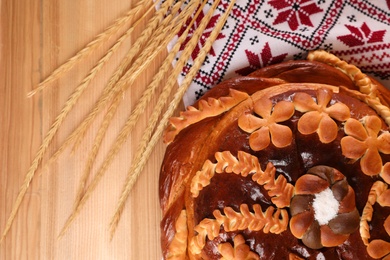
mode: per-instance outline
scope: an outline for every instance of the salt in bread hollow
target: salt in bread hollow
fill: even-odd
[[[199,100],[176,117],[172,118],[164,136],[164,141],[168,144],[160,173],[159,193],[162,212],[161,231],[161,245],[164,259],[390,259],[390,136],[389,130],[390,116],[390,92],[377,82],[364,74],[357,68],[324,51],[314,51],[309,53],[307,60],[286,62],[261,69],[247,76],[234,78],[221,83],[209,91]]]

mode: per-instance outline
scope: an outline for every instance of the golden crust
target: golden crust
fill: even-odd
[[[170,119],[170,124],[164,134],[164,142],[168,143],[172,142],[176,135],[182,130],[190,125],[209,117],[213,117],[221,114],[227,111],[249,97],[247,93],[239,91],[230,88],[229,92],[229,96],[225,96],[217,99],[213,98],[208,98],[208,100],[200,100],[198,105],[198,109],[192,106],[187,107],[187,111],[181,112],[179,117],[174,117]]]
[[[204,164],[201,170],[196,173],[191,182],[191,186],[190,187],[191,193],[194,198],[198,197],[199,193],[202,189],[210,184],[210,181],[214,175],[215,174],[216,164],[213,164],[211,161],[207,160]]]
[[[242,235],[239,234],[234,237],[234,241],[233,246],[229,243],[222,243],[218,245],[218,249],[220,253],[222,256],[221,260],[260,260],[260,259],[259,255],[251,251],[250,250],[249,246],[245,244],[245,241]]]
[[[376,259],[378,259],[389,255],[390,251],[390,243],[382,240],[377,239],[370,242],[371,243],[367,246],[367,250],[370,256]]]
[[[388,216],[384,222],[384,227],[388,235],[390,236],[390,216]]]
[[[365,206],[361,217],[360,226],[360,234],[365,245],[369,245],[370,231],[368,222],[370,222],[372,218],[373,212],[373,208],[372,206],[376,203],[378,196],[384,192],[387,188],[388,185],[380,181],[376,181],[372,186]]]
[[[361,72],[361,70],[355,66],[344,61],[332,54],[323,50],[317,50],[315,51],[311,51],[308,55],[307,60],[312,61],[318,61],[332,66],[340,70],[350,77],[357,87],[359,87],[360,92],[366,94],[372,98],[376,98],[376,93],[377,89],[375,84],[373,84],[371,80],[368,76]]]
[[[318,176],[310,174],[306,174],[302,176],[296,181],[295,190],[295,194],[298,195],[306,195],[319,193],[329,187],[329,183],[325,179],[321,178]]]
[[[382,123],[378,116],[365,116],[361,121],[352,118],[348,119],[345,124],[344,130],[347,136],[342,138],[341,143],[342,152],[345,157],[355,160],[360,159],[361,168],[364,173],[371,176],[374,175],[378,175],[382,173],[384,168],[380,154],[381,153],[387,154],[390,153],[390,132],[381,130]]]
[[[211,179],[216,173],[229,172],[246,176],[251,173],[254,181],[265,187],[269,194],[273,203],[279,208],[289,206],[291,198],[294,192],[293,186],[281,175],[275,178],[275,169],[272,164],[268,165],[265,171],[261,170],[258,160],[254,156],[239,151],[237,158],[228,151],[215,153],[216,162],[215,164],[208,160],[204,164],[201,171],[197,172],[191,182],[191,191],[193,197],[197,197],[199,193],[205,186],[209,185]],[[192,254],[199,254],[205,244],[206,238],[213,239],[219,234],[219,221],[206,219],[194,228],[198,234],[193,237],[190,244]],[[341,120],[353,120],[344,115],[348,109],[343,106],[339,106],[335,109],[325,106],[321,106],[323,110],[329,109],[328,114],[334,114]],[[326,100],[328,100],[330,93],[337,90],[337,88],[329,88],[328,91],[321,91],[321,86],[317,85],[305,84],[302,87],[311,86],[318,92],[317,96],[322,96],[325,101],[321,101],[327,104]],[[324,242],[325,245],[333,246],[333,243],[343,242],[349,236],[345,235],[336,235],[332,234],[332,236],[326,236]],[[271,119],[274,123],[291,117],[291,112],[284,114],[274,109],[272,111],[265,114],[269,120],[275,114],[280,120]],[[294,101],[290,102],[285,101],[282,106],[270,106],[273,107],[279,107],[290,108]],[[225,212],[227,218],[234,217],[238,217],[228,209]],[[293,84],[284,84],[279,88],[281,92]],[[375,129],[380,129],[375,120],[371,120]],[[231,227],[223,225],[225,230],[229,231]],[[252,99],[256,105],[256,92]],[[268,90],[263,90],[264,97],[268,94]],[[265,101],[261,106],[269,107]],[[257,109],[258,114],[263,113],[261,109]],[[258,103],[268,99],[258,99]],[[251,126],[246,126],[244,130],[248,130]],[[330,233],[323,231],[324,235]],[[240,224],[245,226],[245,221]],[[346,129],[350,128],[346,123]],[[241,230],[239,227],[233,227]],[[269,108],[265,110],[271,111]],[[235,219],[234,223],[238,223]]]
[[[390,184],[390,164],[388,161],[383,167],[381,172],[380,175],[384,181],[388,184]]]
[[[338,234],[334,233],[328,225],[324,225],[320,227],[321,231],[321,244],[325,247],[332,247],[337,246],[343,243],[348,239],[349,235],[350,234],[344,235],[346,234]]]
[[[313,221],[314,221],[314,215],[312,214],[308,211],[304,211],[294,216],[290,221],[290,229],[292,233],[296,238],[301,239],[308,229]]]
[[[363,242],[366,246],[369,244],[370,232],[370,230],[368,222],[371,221],[373,212],[373,210],[372,206],[368,201],[364,208],[361,218],[359,231]]]
[[[377,197],[377,203],[383,207],[390,207],[390,189],[388,189],[384,191]]]
[[[349,185],[348,190],[348,191],[344,198],[340,203],[338,212],[339,214],[351,212],[355,210],[355,193],[353,189]]]
[[[280,175],[275,179],[276,170],[272,163],[268,163],[265,172],[258,172],[253,175],[252,179],[261,185],[264,185],[264,188],[267,190],[272,202],[278,207],[281,208],[288,207],[294,192],[294,186],[287,182],[286,178],[282,175]]]
[[[182,210],[177,220],[175,225],[176,231],[175,235],[172,241],[169,246],[167,255],[167,259],[173,260],[174,259],[181,260],[185,260],[186,259],[187,247],[188,231],[187,224],[187,217],[186,210]]]
[[[340,86],[341,89],[346,92],[351,96],[360,100],[368,105],[376,111],[381,118],[385,121],[387,125],[390,125],[390,108],[382,103],[380,99],[376,98],[372,98],[367,95],[355,90],[353,90]]]
[[[241,176],[245,177],[249,174],[253,174],[258,172],[262,172],[258,159],[254,156],[244,152],[240,151],[238,153],[237,158],[232,155],[229,151],[219,152],[214,155],[217,161],[216,170],[219,174],[226,170],[227,174],[232,172],[237,174],[241,174]]]

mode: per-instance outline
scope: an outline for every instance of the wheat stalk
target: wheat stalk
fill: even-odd
[[[112,118],[113,118],[120,103],[123,91],[120,91],[109,108],[98,132],[94,141],[93,147],[89,156],[87,162],[82,179],[80,183],[81,188],[80,188],[76,197],[76,201],[79,201],[82,197],[87,178],[97,155],[99,149],[104,136]],[[160,50],[156,50],[155,54],[151,55],[145,63],[149,64],[157,54]],[[172,15],[168,15],[165,20],[164,26],[168,25],[171,20]],[[181,4],[177,3],[175,8],[173,8],[172,12],[176,13],[178,10]],[[145,53],[149,53],[147,49]],[[141,55],[141,60],[143,57]]]
[[[95,138],[92,148],[88,157],[86,165],[80,182],[78,191],[76,195],[75,205],[73,212],[77,207],[78,201],[80,201],[83,195],[87,180],[97,155],[106,132],[111,121],[117,110],[122,99],[121,97],[123,92],[124,91],[120,91],[116,96],[114,100],[110,106],[106,114]],[[162,26],[167,26],[171,20],[172,14],[169,14],[164,20]],[[175,13],[177,12],[181,4],[177,3],[172,9],[172,12]],[[78,137],[75,138],[79,139],[83,135],[81,131]],[[152,60],[155,55],[152,55],[149,60]],[[145,63],[150,63],[149,61]]]
[[[72,212],[74,212],[77,210],[79,202],[83,198],[86,184],[92,168],[93,164],[95,160],[106,132],[111,120],[115,114],[116,110],[119,105],[122,98],[119,94],[114,100],[109,108],[108,112],[106,114],[97,134],[95,137],[94,143],[91,150],[86,163],[82,176],[79,183],[79,187],[77,192]],[[64,226],[60,233],[59,238],[63,236],[74,218],[72,216],[72,220]]]
[[[167,0],[161,5],[160,9],[156,11],[155,15],[149,21],[145,28],[146,28],[134,43],[126,56],[122,60],[119,66],[110,79],[98,103],[95,107],[94,111],[86,118],[85,122],[76,137],[73,150],[75,150],[81,142],[92,122],[96,115],[106,106],[108,101],[112,100],[120,91],[124,84],[127,84],[126,80],[129,76],[129,73],[125,74],[123,73],[128,70],[130,65],[134,58],[140,51],[144,47],[151,37],[156,29],[164,18],[172,4],[175,0]]]
[[[94,40],[89,43],[75,55],[56,69],[44,80],[38,84],[37,88],[28,93],[28,97],[31,97],[48,86],[52,82],[56,80],[60,77],[65,73],[70,70],[80,61],[93,53],[94,50],[100,47],[100,46],[117,32],[123,28],[127,23],[141,12],[150,6],[153,6],[153,1],[145,0],[140,0],[135,7],[128,11],[125,15],[118,19],[102,33],[97,36]]]
[[[179,50],[181,45],[184,41],[187,36],[189,31],[196,19],[199,14],[199,11],[194,17],[185,31],[180,37],[173,48],[164,61],[163,64],[156,75],[153,78],[150,84],[144,92],[125,124],[121,131],[118,135],[116,139],[100,169],[96,177],[98,177],[105,172],[113,159],[118,152],[132,130],[138,120],[140,116],[145,110],[147,105],[150,101],[156,89],[161,81],[168,71],[170,67],[175,56]],[[193,8],[187,10],[188,13],[192,13],[195,6],[194,4]],[[179,75],[181,68],[172,74]],[[175,35],[180,28],[178,26],[177,30],[173,31]],[[178,18],[179,21],[186,20]],[[202,6],[208,1],[204,1]],[[185,15],[185,12],[181,13]],[[188,6],[192,5],[190,3]]]
[[[14,204],[10,215],[7,221],[6,226],[1,239],[0,243],[2,242],[12,224],[17,212],[24,197],[30,184],[41,161],[46,151],[58,130],[65,118],[68,114],[88,85],[91,79],[95,75],[92,73],[80,84],[66,102],[64,107],[53,123],[43,141],[25,177],[24,183],[22,185],[16,200]],[[97,69],[101,65],[99,62]]]
[[[63,121],[71,109],[77,101],[87,86],[89,81],[93,74],[92,74],[83,81],[83,82],[73,93],[66,102],[64,107],[60,113],[55,120],[44,139],[25,177],[24,182],[21,187],[18,195],[14,204],[10,215],[7,221],[6,226],[1,238],[0,243],[2,242],[9,230],[11,226],[19,208],[22,201],[33,178],[38,167],[47,149],[54,137]]]
[[[126,64],[122,61],[117,70],[110,79],[108,84],[105,87],[99,99],[94,106],[92,110],[78,127],[68,136],[64,142],[50,158],[46,164],[45,168],[52,164],[69,145],[73,142],[75,142],[74,150],[79,142],[80,141],[74,141],[85,135],[84,134],[95,118],[107,105],[115,96],[115,95],[120,90],[112,91],[113,87],[117,81],[120,77],[122,72],[128,64]],[[138,53],[139,49],[144,45],[155,28],[154,27],[164,15],[164,11],[166,12],[169,7],[169,3],[165,1],[162,7],[156,13],[153,18],[151,18],[142,34],[136,41],[129,52],[129,55],[124,60],[130,58],[130,63],[134,56]]]
[[[129,83],[125,84],[125,89],[121,89],[108,111],[108,115],[104,119],[101,127],[96,137],[84,172],[81,180],[79,189],[76,198],[74,208],[70,216],[66,222],[59,236],[60,237],[64,234],[77,215],[88,198],[94,189],[115,155],[118,149],[111,150],[103,164],[103,165],[99,170],[87,191],[84,194],[84,188],[94,161],[102,141],[104,135],[111,120],[119,105],[121,93],[123,93],[134,81],[138,76],[154,58],[159,53],[160,49],[164,48],[170,39],[164,31],[170,31],[170,37],[176,34],[180,28],[182,21],[187,19],[194,10],[195,5],[191,4],[173,20],[173,25],[176,25],[177,29],[172,30],[164,25],[162,28],[162,32],[156,31],[160,36],[156,38],[156,46],[150,45],[144,50],[129,71],[129,75],[132,76]],[[177,11],[180,5],[177,5],[177,8],[172,9]],[[159,40],[165,39],[162,43]],[[121,139],[124,137],[117,137]]]
[[[171,117],[189,86],[202,64],[213,43],[216,39],[226,21],[235,1],[232,0],[227,9],[216,25],[209,38],[204,45],[190,70],[183,82],[181,86],[176,93],[173,99],[170,103],[151,139],[149,134],[155,126],[149,125],[143,136],[136,155],[128,173],[127,178],[114,215],[110,224],[110,233],[112,238],[118,225],[122,211],[123,211],[126,201],[134,184],[145,165],[154,147],[168,123],[169,118]]]
[[[80,201],[90,172],[97,155],[100,146],[109,124],[119,105],[121,93],[118,93],[116,98],[108,110],[107,115],[104,119],[94,141],[93,147],[89,156],[80,185],[81,186],[76,197],[76,202]],[[114,144],[115,147],[111,149],[106,158],[106,160],[101,168],[106,169],[119,150],[119,148],[127,138],[128,135],[137,121],[140,115],[144,110],[147,104],[150,100],[155,88],[149,89],[146,92],[137,103],[136,107],[132,113],[129,119],[126,123]],[[195,4],[190,4],[183,12],[172,21],[172,25],[179,23],[181,27],[181,21],[186,20],[193,11]],[[165,46],[166,42],[160,43],[160,38],[163,37],[168,40],[172,37],[166,37],[164,30],[157,38],[157,46]],[[167,71],[175,55],[172,52],[172,58],[167,60],[165,65],[166,69],[162,68],[161,72]],[[180,27],[177,25],[177,29],[173,30],[170,35],[176,35]],[[168,25],[171,20],[166,18],[163,28]],[[148,60],[152,61],[155,55],[151,55]],[[173,8],[171,12],[176,13],[178,9]],[[171,31],[171,28],[167,26],[167,31]],[[156,53],[158,53],[160,49],[156,49]],[[158,77],[158,81],[160,81],[162,77]],[[145,62],[145,64],[149,64],[149,62]],[[158,75],[162,74],[159,71]]]
[[[84,91],[91,81],[109,59],[115,51],[121,45],[123,41],[133,29],[133,25],[114,45],[90,72],[79,85],[68,99],[60,113],[56,118],[45,137],[33,161],[28,170],[15,202],[14,203],[10,214],[0,240],[1,244],[10,228],[19,209],[25,195],[38,167],[42,161],[43,157],[52,141],[59,128],[68,114],[76,103]],[[146,1],[142,0],[122,18],[118,19],[116,23],[103,33],[99,35],[96,39],[89,44],[75,56],[69,60],[69,61],[53,72],[52,76],[48,78],[44,81],[42,86],[46,86],[47,83],[53,81],[55,77],[59,77],[61,70],[61,74],[68,70],[79,60],[91,52],[93,48],[100,46],[101,43],[109,37],[108,33],[112,34],[118,30],[130,19],[137,15],[144,8],[142,8]],[[137,20],[136,24],[145,17],[145,15]],[[36,92],[30,94],[32,95]],[[35,90],[39,91],[40,89]]]

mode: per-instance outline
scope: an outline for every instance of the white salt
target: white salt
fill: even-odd
[[[334,196],[333,193],[330,188],[328,188],[323,191],[315,195],[313,202],[314,216],[320,225],[324,225],[328,224],[329,221],[335,217],[336,217],[339,207],[339,203]]]
[[[325,260],[326,259],[324,255],[322,255],[324,254],[320,252],[316,257],[316,260]]]

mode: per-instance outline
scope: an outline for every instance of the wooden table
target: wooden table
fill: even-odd
[[[30,98],[26,95],[56,68],[74,55],[120,16],[130,9],[132,1],[110,0],[1,0],[0,5],[1,18],[0,27],[1,52],[0,61],[0,230],[2,232],[20,187],[44,137],[69,96],[103,54],[115,42],[111,39],[89,58],[84,60],[43,91]],[[147,121],[147,115],[142,117],[125,145],[109,168],[89,200],[67,232],[61,239],[57,238],[60,231],[71,211],[79,182],[94,136],[104,114],[97,119],[78,150],[73,153],[68,149],[47,169],[40,167],[29,188],[9,233],[0,248],[0,259],[161,259],[159,222],[161,217],[158,198],[158,175],[165,147],[160,140],[154,150],[146,167],[131,193],[114,238],[110,242],[109,225],[134,153]],[[141,25],[96,78],[64,122],[44,158],[44,163],[88,113],[95,103],[108,79],[130,45],[143,29]],[[137,84],[124,94],[119,113],[110,127],[97,159],[95,170],[100,164],[124,121],[140,96],[144,86],[158,68],[160,56],[146,72],[138,78]],[[145,112],[149,113],[157,99],[156,95]]]

